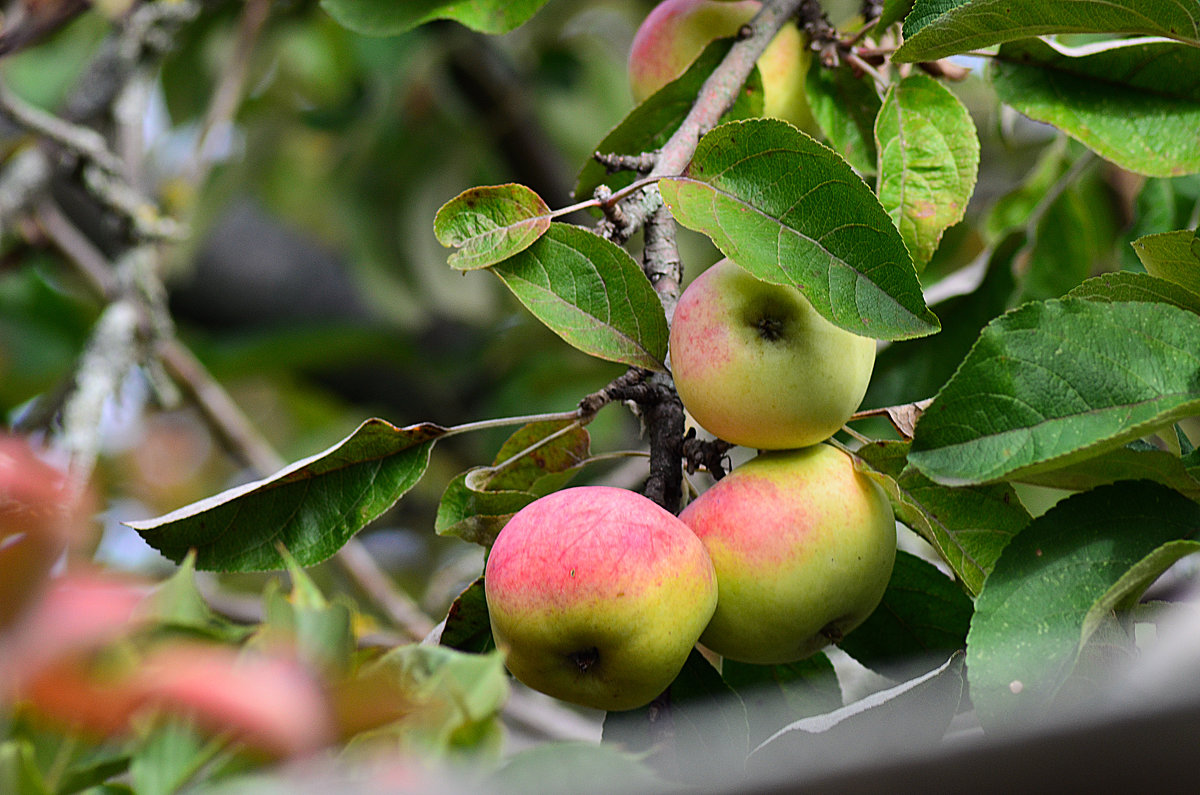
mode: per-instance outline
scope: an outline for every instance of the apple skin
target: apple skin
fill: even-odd
[[[712,266],[689,284],[679,299],[670,330],[670,366],[678,393],[693,419],[707,431],[731,443],[762,449],[794,449],[824,441],[834,434],[859,406],[872,374],[876,345],[875,340],[843,330],[822,317],[796,288],[765,283],[727,259]]]
[[[733,660],[757,664],[781,664],[808,657],[861,624],[878,606],[890,577],[897,551],[894,515],[882,488],[854,469],[851,457],[826,443],[798,450],[764,453],[737,468],[689,504],[680,516],[705,544],[717,573],[719,598],[716,612],[699,641],[711,651]]]
[[[761,5],[757,0],[664,0],[651,11],[635,34],[628,63],[632,93],[636,102],[643,101],[682,73],[710,42],[718,38],[734,36],[758,11]],[[793,22],[788,22],[782,28],[757,62],[763,80],[764,100],[763,115],[781,119],[812,133],[816,128],[806,97],[805,82],[811,59],[807,39]]]
[[[716,575],[702,543],[680,519],[638,493],[613,487],[585,486],[565,489],[540,498],[517,513],[500,532],[488,556],[484,581],[493,637],[506,656],[506,666],[516,678],[532,688],[565,701],[604,710],[628,710],[649,703],[675,679],[713,613],[717,598]]]

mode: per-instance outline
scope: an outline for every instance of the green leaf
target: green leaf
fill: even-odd
[[[419,480],[426,468],[434,441],[447,431],[431,423],[399,428],[379,419],[369,419],[345,439],[321,453],[295,463],[268,478],[240,486],[155,519],[126,523],[169,560],[179,562],[194,548],[197,568],[204,570],[245,571],[279,569],[285,565],[278,549],[281,544],[301,566],[313,566],[337,552],[355,533],[390,507]]]
[[[1106,486],[1067,498],[1032,523],[1007,546],[978,598],[968,641],[967,661],[971,679],[971,696],[985,729],[1036,719],[1052,710],[1056,696],[1067,681],[1090,634],[1098,625],[1098,616],[1129,606],[1160,573],[1181,555],[1197,547],[1178,543],[1200,533],[1200,506],[1157,482],[1135,481]]]
[[[875,122],[874,135],[879,156],[877,194],[882,205],[896,224],[918,268],[922,268],[932,257],[945,230],[962,219],[975,185],[979,163],[979,143],[974,124],[967,109],[946,87],[927,75],[913,74],[890,87]]]
[[[540,321],[574,347],[599,358],[653,370],[664,371],[668,332],[666,321],[659,298],[638,265],[622,248],[580,227],[553,223],[545,235],[525,250],[491,268],[521,302]]]
[[[933,657],[941,659],[956,651],[964,649],[973,607],[971,600],[958,585],[931,564],[909,553],[899,551],[890,581],[880,604],[868,619],[844,638],[839,647],[863,665],[887,676],[918,662],[924,663]]]
[[[537,193],[522,185],[509,184],[497,186],[477,187],[466,190],[442,206],[434,218],[434,234],[443,246],[459,248],[448,257],[449,266],[459,270],[471,270],[491,266],[527,248],[550,228],[550,209]]]
[[[961,701],[963,690],[963,655],[956,653],[947,662],[924,675],[872,695],[827,714],[803,719],[786,726],[751,752],[747,766],[751,773],[765,773],[782,770],[828,769],[829,759],[836,759],[843,770],[864,769],[901,750],[912,753],[919,749],[938,747]]]
[[[1166,451],[1131,444],[1120,447],[1065,467],[1019,477],[1021,482],[1058,489],[1082,491],[1123,480],[1147,479],[1156,481],[1200,502],[1200,480],[1190,473],[1182,459]]]
[[[484,653],[496,648],[491,634],[489,614],[485,594],[483,578],[479,577],[454,600],[449,608],[439,640],[440,645],[471,653]]]
[[[726,659],[722,661],[721,676],[740,698],[745,706],[749,725],[751,746],[756,746],[784,726],[800,718],[829,712],[842,707],[842,696],[834,667],[825,654],[818,653],[810,657],[793,663],[774,665],[755,665]]]
[[[588,459],[590,442],[589,433],[576,422],[559,421],[529,424],[516,432],[501,447],[492,466],[475,468],[459,475],[449,483],[439,504],[435,525],[437,534],[454,536],[489,547],[511,516],[538,497],[563,486]]]
[[[1200,232],[1182,230],[1145,236],[1133,241],[1132,245],[1138,257],[1151,275],[1178,285],[1193,295],[1200,297]]]
[[[314,582],[289,556],[284,556],[293,587],[289,596],[283,593],[278,580],[272,580],[264,590],[263,599],[265,616],[253,643],[268,650],[281,647],[294,649],[301,660],[314,670],[337,676],[347,674],[355,649],[352,612],[346,604],[327,602]]]
[[[823,316],[851,332],[882,339],[900,339],[926,335],[938,330],[937,319],[925,306],[910,257],[894,225],[870,189],[837,154],[784,122],[768,118],[723,124],[703,136],[684,175],[660,181],[662,196],[679,223],[708,235],[723,253],[754,275],[769,282],[798,287]]]
[[[1145,273],[1120,271],[1104,274],[1087,280],[1069,292],[1066,296],[1106,302],[1150,302],[1167,303],[1192,312],[1200,313],[1200,294],[1194,293],[1171,282]]]
[[[983,279],[977,289],[952,298],[936,306],[943,329],[940,334],[888,346],[878,353],[870,383],[861,407],[868,408],[908,404],[927,399],[946,383],[969,350],[973,341],[988,322],[1007,309],[1014,287],[1013,260],[1025,243],[1024,235],[1014,234],[1002,240],[987,257]]]
[[[487,792],[517,795],[558,792],[575,795],[638,792],[662,792],[668,785],[637,757],[608,746],[585,742],[559,742],[545,744],[519,752],[485,782]]]
[[[468,479],[476,470],[472,470],[458,475],[448,484],[441,497],[435,521],[435,530],[438,535],[452,536],[487,547],[491,546],[501,529],[516,512],[537,499],[537,495],[525,491],[507,490],[473,490],[468,484]]]
[[[873,173],[877,168],[877,154],[874,136],[874,129],[881,102],[870,76],[855,73],[849,64],[842,63],[833,68],[810,68],[806,78],[806,94],[812,114],[834,150],[862,174]]]
[[[27,741],[9,740],[0,744],[0,792],[9,793],[13,795],[52,795],[51,791],[37,767],[33,748]]]
[[[917,424],[909,460],[929,478],[947,484],[982,483],[1061,467],[1112,449],[1200,410],[1200,317],[1164,303],[1103,303],[1076,298],[1027,304],[988,324],[953,378],[943,387]]]
[[[491,467],[478,469],[471,485],[476,488],[529,490],[541,496],[562,486],[564,481],[553,476],[569,472],[586,463],[590,455],[590,437],[588,431],[577,422],[564,420],[528,424],[512,434],[498,451]]]
[[[227,739],[206,739],[185,717],[174,716],[159,719],[145,728],[143,740],[134,753],[129,766],[130,778],[138,795],[173,795],[181,791],[205,765],[211,764],[215,755],[228,743]]]
[[[659,748],[663,729],[668,727],[672,734],[671,753],[658,760],[667,778],[696,786],[725,778],[732,771],[740,771],[746,757],[749,731],[745,706],[713,666],[694,648],[678,676],[665,695],[647,707],[635,710],[607,713],[604,721],[602,741],[607,744],[617,744],[634,753],[651,752]]]
[[[1128,170],[1151,176],[1172,176],[1200,172],[1200,47],[1167,42],[1119,42],[1108,48],[1083,55],[1071,55],[1049,43],[1037,39],[1004,44],[993,61],[990,76],[999,98],[1026,116],[1058,127],[1103,157]]]
[[[129,769],[131,760],[128,755],[121,754],[114,756],[105,756],[72,766],[64,773],[55,791],[55,795],[72,795],[86,790],[89,795],[103,795],[103,791],[98,792],[94,789],[99,787],[109,780],[122,775]],[[1,790],[7,793],[11,790]]]
[[[1058,33],[1116,33],[1166,37],[1200,45],[1200,3],[1195,0],[917,0],[904,24],[904,43],[892,57],[899,62],[928,61],[1013,40]]]
[[[879,19],[876,28],[876,33],[880,34],[889,26],[904,19],[913,8],[914,0],[883,0]]]
[[[906,462],[910,444],[901,442],[876,442],[856,450],[856,455],[869,466],[868,474],[878,473],[875,478],[888,494],[897,517],[929,542],[954,573],[969,594],[978,594],[1001,551],[1011,538],[1029,523],[1030,516],[1011,487],[1005,483],[953,488],[934,483]]]
[[[641,103],[593,148],[593,152],[635,155],[659,150],[676,131],[694,104],[704,82],[725,57],[733,43],[733,39],[718,39],[709,44],[684,73]],[[580,200],[590,197],[599,185],[606,184],[614,191],[633,182],[634,175],[627,171],[609,175],[604,166],[590,157],[579,173],[573,195]],[[727,121],[761,116],[763,95],[760,75],[756,68],[736,96],[733,106],[720,118]]]
[[[357,33],[376,36],[396,35],[436,19],[451,19],[481,33],[500,34],[513,30],[529,19],[548,0],[402,0],[321,0],[321,7],[343,26]]]
[[[1113,211],[1112,190],[1101,169],[1090,169],[1059,192],[1049,205],[1041,208],[1029,249],[1018,256],[1021,290],[1017,303],[1060,297],[1076,287],[1095,271],[1104,267],[1106,258],[1111,257],[1121,223]]]
[[[220,617],[211,608],[195,584],[195,552],[189,552],[177,571],[157,586],[139,607],[139,616],[155,624],[197,632],[219,641],[236,642],[243,640],[251,629],[236,625]]]
[[[497,651],[486,654],[467,654],[444,646],[406,645],[394,649],[362,669],[362,675],[371,685],[376,698],[382,703],[392,701],[404,707],[401,719],[377,729],[359,734],[349,747],[379,745],[431,758],[458,749],[472,749],[492,741],[498,713],[510,693],[502,655]]]

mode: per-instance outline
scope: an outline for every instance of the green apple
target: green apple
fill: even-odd
[[[876,341],[843,330],[822,317],[796,288],[765,283],[726,259],[710,267],[685,289],[676,308],[670,334],[671,369],[679,395],[694,420],[711,433],[729,442],[760,449],[794,449],[826,440],[841,427],[862,402],[873,369]]]
[[[689,504],[680,516],[705,544],[717,574],[719,596],[716,612],[699,640],[708,649],[729,659],[758,664],[779,664],[802,659],[839,640],[866,619],[879,604],[890,577],[897,551],[894,515],[882,488],[854,468],[851,458],[833,446],[822,444],[798,450],[763,453],[737,468]]]
[[[675,679],[713,613],[717,597],[715,573],[702,543],[680,519],[640,494],[619,488],[588,486],[565,489],[540,498],[516,513],[500,532],[487,559],[484,584],[493,635],[511,673],[526,685],[565,701],[605,710],[625,710],[642,706],[657,696]]]
[[[740,28],[754,17],[762,5],[756,0],[664,0],[651,11],[635,34],[629,58],[630,82],[635,101],[641,102],[681,74],[712,40],[736,35]],[[810,132],[816,129],[806,97],[805,82],[812,57],[807,38],[793,22],[784,25],[757,62],[763,82],[764,115],[784,120]]]

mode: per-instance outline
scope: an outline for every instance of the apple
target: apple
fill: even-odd
[[[859,406],[869,382],[875,358],[875,341],[839,328],[819,314],[796,287],[767,284],[726,258],[709,268],[686,287],[677,304],[670,333],[670,365],[678,393],[691,417],[707,431],[729,442],[759,449],[793,449],[824,441],[836,432]]]
[[[528,686],[565,701],[604,710],[628,710],[649,703],[675,679],[713,613],[717,601],[716,576],[703,544],[680,519],[638,493],[613,487],[587,486],[564,489],[541,498],[518,511],[499,533],[486,562],[484,584],[493,638],[506,655],[508,671]]]
[[[740,28],[754,17],[761,5],[757,0],[664,0],[651,11],[635,34],[629,58],[630,82],[635,101],[641,102],[681,74],[712,40],[736,35]],[[764,115],[784,120],[810,132],[816,129],[805,92],[805,82],[811,59],[807,38],[792,21],[784,25],[757,62],[763,82]]]
[[[780,664],[804,658],[841,638],[864,621],[879,604],[891,575],[896,553],[896,527],[892,510],[883,489],[855,469],[851,457],[831,445],[821,444],[798,450],[766,452],[735,469],[689,504],[679,516],[703,542],[716,569],[719,597],[715,614],[699,640],[709,650],[733,660],[758,664]]]

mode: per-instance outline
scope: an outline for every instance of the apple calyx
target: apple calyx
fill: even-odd
[[[592,667],[598,663],[600,655],[597,647],[594,646],[587,649],[571,653],[567,655],[568,659],[576,666],[581,674],[586,674]]]

